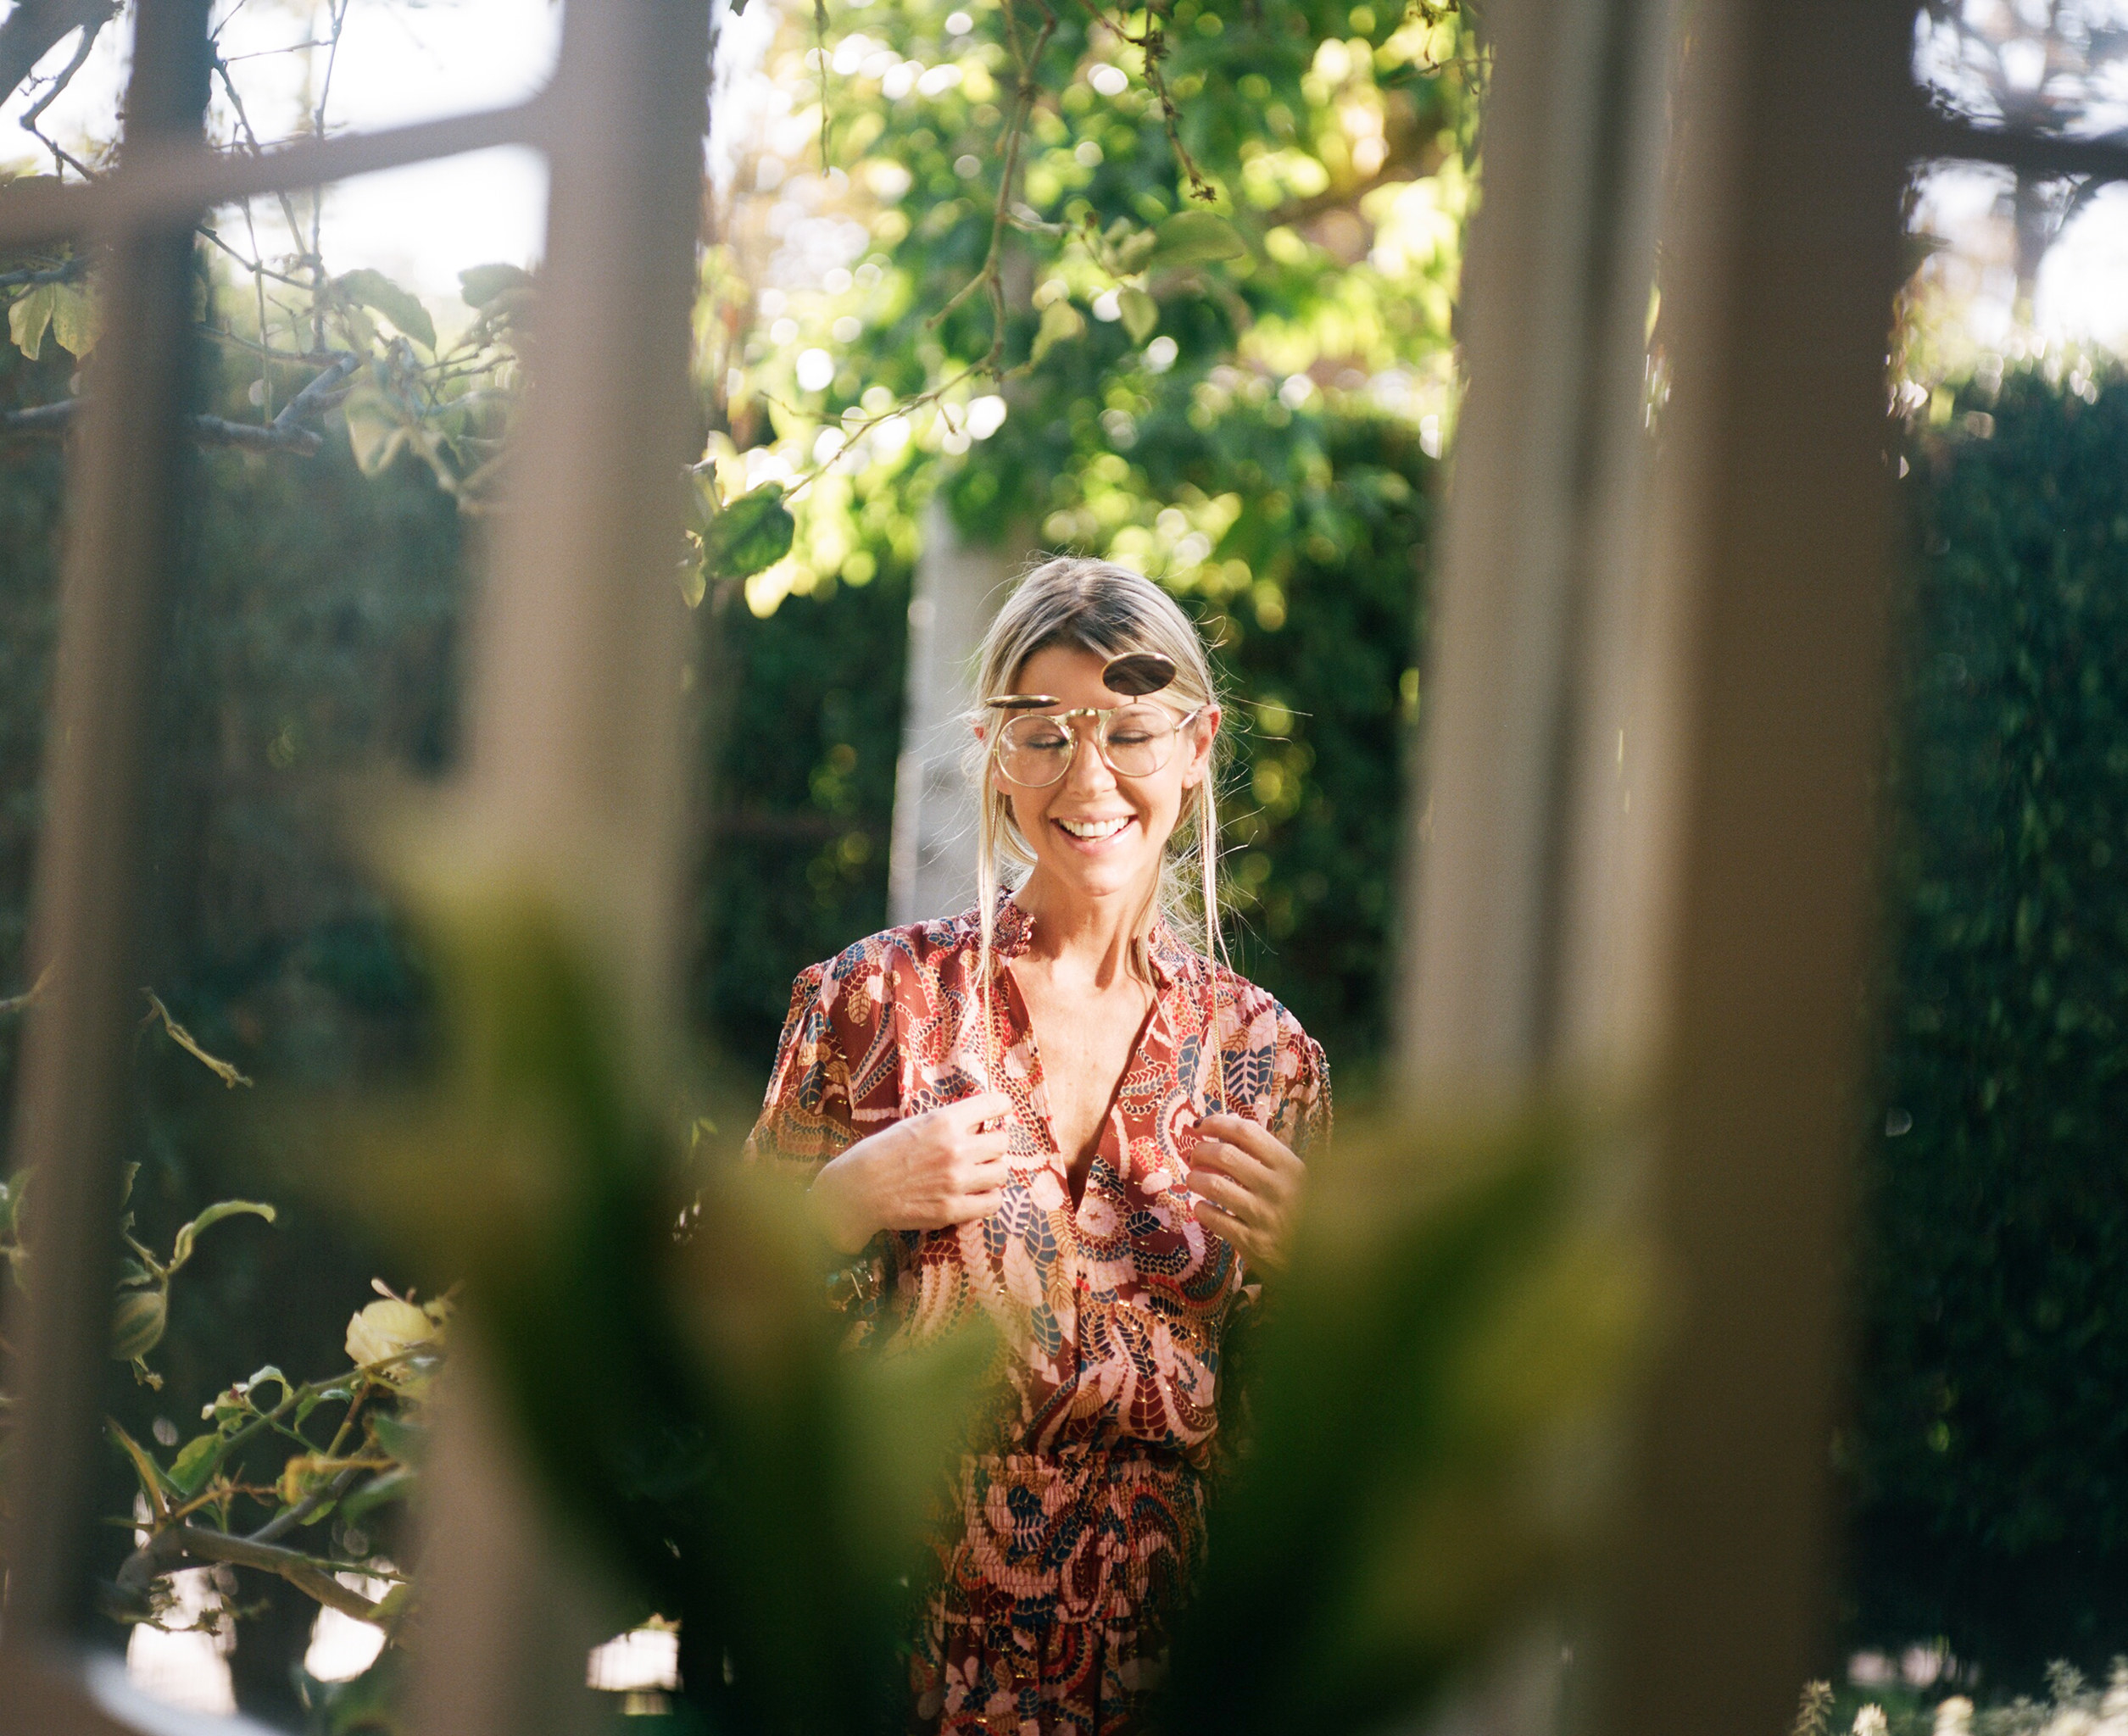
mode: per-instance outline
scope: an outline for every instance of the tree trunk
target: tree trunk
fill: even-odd
[[[1028,537],[1017,529],[994,545],[972,544],[955,528],[943,504],[934,501],[928,517],[924,551],[916,565],[910,609],[903,750],[898,761],[889,865],[889,918],[894,926],[956,915],[975,898],[978,812],[975,790],[963,763],[969,740],[967,715],[974,703],[975,661],[981,641],[1028,551]]]

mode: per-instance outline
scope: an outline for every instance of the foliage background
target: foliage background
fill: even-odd
[[[2059,356],[1943,392],[1908,443],[1912,581],[1889,817],[1888,949],[1878,1117],[1864,1145],[1865,1227],[1854,1274],[1863,1324],[1851,1423],[1836,1446],[1853,1505],[1847,1630],[1856,1642],[1893,1647],[1938,1635],[1992,1688],[2035,1685],[2047,1661],[2066,1656],[2097,1678],[2128,1641],[2128,1417],[2119,1403],[2128,1372],[2128,1179],[2120,1131],[2128,1121],[2128,915],[2118,864],[2128,852],[2128,396],[2120,372]]]

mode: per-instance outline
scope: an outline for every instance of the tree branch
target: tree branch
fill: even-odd
[[[298,392],[276,415],[271,426],[279,429],[293,428],[304,416],[337,405],[351,388],[342,386],[360,366],[361,358],[351,353],[343,353]]]
[[[18,0],[4,21],[0,21],[0,99],[4,99],[28,80],[36,64],[70,31],[82,29],[91,39],[116,14],[120,0]]]
[[[123,1590],[138,1593],[156,1577],[189,1564],[226,1563],[276,1574],[320,1604],[359,1620],[374,1621],[379,1605],[345,1585],[310,1557],[284,1547],[187,1523],[164,1528],[131,1555],[118,1572],[117,1583]]]
[[[89,263],[85,257],[76,256],[49,268],[28,268],[0,273],[0,290],[3,290],[73,281],[86,275]]]
[[[331,408],[347,394],[344,383],[360,364],[359,357],[343,353],[306,385],[269,425],[243,423],[203,413],[188,419],[192,438],[200,445],[315,456],[324,448],[324,437],[318,432],[300,426],[301,418]],[[55,437],[65,434],[86,399],[76,398],[0,415],[0,435]]]

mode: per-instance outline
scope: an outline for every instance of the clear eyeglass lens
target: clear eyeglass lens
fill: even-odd
[[[1139,706],[1121,709],[1110,715],[1106,741],[1109,762],[1117,771],[1129,776],[1146,776],[1161,769],[1167,759],[1176,732],[1172,716],[1156,706]]]
[[[1073,737],[1058,719],[1040,715],[1023,715],[1004,725],[1000,742],[1002,768],[1010,779],[1027,787],[1042,787],[1056,782],[1067,772],[1072,755]],[[1134,706],[1120,709],[1108,715],[1105,739],[1106,759],[1115,771],[1124,776],[1147,776],[1166,765],[1177,732],[1173,718],[1157,706]]]

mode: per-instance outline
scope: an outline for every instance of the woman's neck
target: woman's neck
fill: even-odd
[[[1139,975],[1133,965],[1137,942],[1150,926],[1154,888],[1101,899],[1075,898],[1061,891],[1038,868],[1012,897],[1032,920],[1028,955],[1047,967],[1052,975],[1083,982],[1097,989],[1109,988],[1119,976]]]

